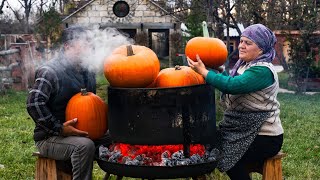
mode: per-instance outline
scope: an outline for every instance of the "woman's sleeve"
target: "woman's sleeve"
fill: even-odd
[[[206,78],[206,82],[209,84],[213,85],[214,87],[227,94],[242,94],[249,93],[264,89],[265,88],[273,84],[274,83],[274,79],[273,74],[269,68],[264,66],[253,66],[248,69],[241,75],[233,77],[227,75],[223,73],[222,74],[218,74],[213,71],[209,71]]]

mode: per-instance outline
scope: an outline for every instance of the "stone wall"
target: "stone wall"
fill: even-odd
[[[65,21],[65,23],[74,24],[94,24],[113,23],[117,23],[115,22],[122,23],[173,23],[177,21],[174,17],[169,15],[165,15],[165,12],[158,7],[151,3],[147,0],[129,0],[125,1],[130,5],[130,10],[129,14],[125,17],[121,18],[117,17],[113,12],[113,4],[118,0],[96,0],[82,9],[77,13],[73,15]]]
[[[181,32],[180,25],[181,22],[175,17],[168,13],[158,5],[148,0],[126,0],[130,8],[129,14],[126,16],[121,18],[116,16],[113,11],[113,7],[116,2],[120,2],[117,0],[97,0],[93,1],[89,1],[87,5],[84,6],[68,16],[63,21],[65,28],[76,24],[93,27],[91,26],[97,26],[101,28],[108,28],[108,27],[120,29],[136,29],[136,33],[140,33],[142,31],[148,34],[152,31],[163,30],[169,30],[169,48],[168,57],[170,67],[172,64],[172,57],[175,57],[175,53],[177,52],[176,45],[172,43],[171,36],[172,33]],[[151,48],[151,44],[147,45]]]

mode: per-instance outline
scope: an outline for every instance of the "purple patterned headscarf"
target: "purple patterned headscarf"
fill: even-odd
[[[243,32],[241,36],[249,38],[252,41],[263,51],[263,54],[258,57],[254,60],[249,63],[264,62],[272,62],[275,57],[276,53],[274,47],[275,44],[277,40],[274,34],[270,29],[265,26],[261,24],[253,24],[255,25],[248,26]],[[233,68],[230,75],[233,77],[237,74],[237,71],[240,66],[245,63],[243,60],[239,59]]]

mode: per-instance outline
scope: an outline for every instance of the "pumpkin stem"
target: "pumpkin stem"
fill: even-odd
[[[132,45],[128,45],[126,46],[127,48],[127,56],[131,56],[134,55]]]
[[[181,70],[181,67],[178,65],[176,65],[175,68],[175,70]]]
[[[210,37],[207,24],[204,20],[202,23],[203,33],[203,37]],[[216,37],[215,36],[215,32],[213,30],[212,32],[212,38]]]
[[[88,95],[88,93],[86,89],[87,88],[81,88],[81,95],[83,96]]]
[[[207,24],[204,20],[202,23],[203,35],[203,37],[209,37],[209,32],[208,31]]]

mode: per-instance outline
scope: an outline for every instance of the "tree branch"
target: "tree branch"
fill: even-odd
[[[19,2],[21,6],[25,8],[23,3],[19,0],[17,1]]]
[[[218,16],[214,14],[214,17],[218,19],[220,21],[225,24],[227,24],[227,22]],[[237,28],[237,25],[233,24],[230,24],[229,27],[233,28]]]
[[[14,15],[19,22],[22,23],[23,23],[23,19],[19,13],[19,10],[17,10],[13,9],[9,3],[9,1],[7,4],[9,9],[11,9],[11,10],[14,14]]]
[[[4,6],[4,4],[6,0],[2,0],[0,7],[0,14],[4,13],[3,12],[2,10]]]
[[[238,23],[235,18],[234,18],[232,14],[231,13],[230,18],[231,18],[233,23],[237,25],[234,27],[237,31],[239,35],[240,37],[242,33],[240,29],[237,24],[238,24]]]

